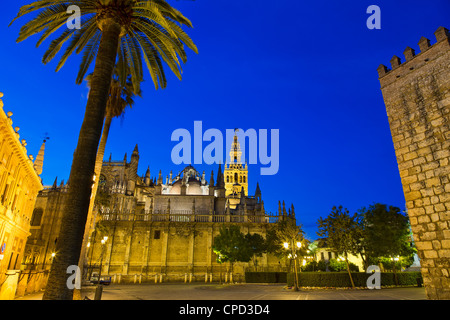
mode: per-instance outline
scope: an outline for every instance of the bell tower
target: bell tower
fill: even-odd
[[[224,172],[224,176],[226,193],[225,196],[236,194],[239,198],[243,189],[246,197],[248,194],[248,168],[247,164],[242,164],[241,157],[242,157],[242,153],[238,139],[237,133],[238,129],[236,129],[232,144],[230,150],[230,155],[231,163],[225,163]]]

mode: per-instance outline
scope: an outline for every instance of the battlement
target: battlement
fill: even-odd
[[[415,50],[409,46],[404,50],[403,54],[405,58],[405,62],[402,63],[401,59],[398,56],[394,55],[390,61],[391,69],[381,63],[377,69],[379,77],[383,87],[383,82],[381,79],[391,74],[394,78],[398,78],[411,71],[420,67],[429,61],[431,56],[431,55],[426,54],[435,50],[432,49],[441,50],[437,47],[445,46],[450,48],[450,35],[449,30],[441,26],[434,33],[437,42],[431,46],[430,40],[424,37],[422,37],[418,43],[420,52],[416,54]],[[433,51],[432,55],[436,54]]]

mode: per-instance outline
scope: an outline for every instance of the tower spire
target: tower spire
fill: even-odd
[[[42,174],[43,168],[44,155],[45,151],[45,147],[46,139],[44,139],[37,156],[34,162],[34,168],[38,175]]]
[[[150,170],[148,165],[148,167],[145,175],[144,182],[146,185],[150,185],[151,178],[150,175]]]
[[[239,129],[236,128],[235,130],[235,134],[233,138],[233,142],[231,146],[230,153],[230,157],[231,163],[237,164],[241,164],[242,163],[241,160],[242,152],[240,146],[240,144],[238,140],[237,133]]]
[[[161,170],[160,169],[159,174],[157,182],[157,185],[161,185],[163,182]]]
[[[244,187],[246,197],[248,194],[248,170],[247,166],[244,167],[242,160],[242,153],[239,141],[238,140],[238,133],[239,129],[235,129],[233,140],[231,144],[229,153],[230,159],[230,163],[225,166],[224,173],[224,183],[226,191],[226,196],[236,193],[240,193],[242,188],[240,187]]]
[[[217,176],[216,187],[221,189],[224,188],[224,178],[221,168],[221,164],[219,163],[218,173]]]
[[[255,193],[255,197],[258,203],[262,202],[261,201],[261,191],[259,187],[259,183],[257,182]]]
[[[56,177],[52,186],[52,189],[56,189],[57,187],[57,177]]]
[[[258,181],[257,183],[255,193],[255,197],[257,195],[261,195],[261,192]]]

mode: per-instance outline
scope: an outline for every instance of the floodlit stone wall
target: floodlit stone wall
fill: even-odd
[[[450,50],[449,31],[441,26],[435,33],[436,41],[432,46],[429,40],[423,37],[418,42],[420,53],[409,47],[404,51],[405,60],[403,63],[396,55],[391,60],[392,71],[382,64],[378,68],[378,73],[389,122],[409,217],[422,268],[422,273],[428,299],[450,299],[450,138]]]

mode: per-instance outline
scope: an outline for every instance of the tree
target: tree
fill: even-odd
[[[407,261],[411,259],[415,251],[411,244],[409,221],[407,216],[403,214],[398,207],[388,206],[384,204],[377,203],[367,208],[360,209],[360,213],[363,219],[364,232],[363,241],[364,250],[370,261],[378,263],[382,262],[385,267],[392,267],[395,271],[396,261],[406,260]]]
[[[126,76],[131,75],[136,89],[143,77],[142,66],[144,60],[156,88],[166,86],[166,80],[161,63],[165,61],[172,71],[181,79],[180,59],[186,63],[186,55],[183,44],[197,52],[197,48],[189,37],[182,29],[182,25],[192,26],[190,21],[163,0],[84,0],[80,1],[58,0],[41,0],[21,7],[17,16],[11,23],[27,14],[38,13],[22,27],[17,41],[21,41],[35,34],[42,33],[37,45],[65,26],[69,17],[67,10],[69,6],[76,5],[80,10],[80,28],[67,28],[51,43],[43,58],[44,63],[51,61],[69,39],[70,41],[57,66],[57,72],[73,52],[83,53],[82,59],[76,82],[81,83],[95,58],[95,63],[90,91],[69,178],[70,183],[61,230],[62,241],[58,241],[57,254],[52,265],[43,299],[73,299],[73,291],[66,286],[67,270],[69,266],[78,264],[84,234],[92,187],[97,151],[102,130],[108,97],[114,66],[118,66],[122,85],[126,80]]]
[[[328,217],[324,219],[321,216],[318,221],[318,227],[319,231],[317,233],[318,236],[326,238],[327,246],[340,255],[343,255],[346,263],[347,270],[353,288],[355,285],[351,273],[348,258],[348,254],[357,254],[359,251],[362,234],[362,230],[357,220],[357,213],[351,216],[348,210],[342,206],[336,207],[334,206]]]
[[[245,240],[249,248],[251,256],[252,256],[255,267],[257,266],[257,257],[261,257],[263,253],[265,253],[267,249],[267,247],[265,239],[259,234],[255,233],[253,234],[247,233],[245,236]]]
[[[254,253],[246,237],[240,230],[238,226],[233,225],[229,227],[222,226],[219,231],[219,235],[214,238],[214,243],[213,250],[218,253],[218,259],[222,262],[230,262],[232,270],[234,262],[246,262],[250,261]]]
[[[141,90],[138,88],[136,93],[130,75],[128,78],[125,85],[120,82],[118,73],[116,67],[111,84],[107,104],[104,125],[96,157],[94,173],[95,178],[90,201],[87,217],[87,221],[90,222],[92,218],[94,203],[102,201],[97,198],[97,192],[106,144],[108,138],[111,122],[114,117],[123,117],[126,108],[134,106],[134,96],[137,95],[141,98]],[[85,256],[86,246],[88,239],[90,226],[87,222],[84,234],[83,244],[81,249],[79,267],[83,270]],[[88,87],[91,87],[92,73],[86,77]],[[106,197],[102,193],[101,198]]]
[[[294,290],[298,292],[298,276],[297,263],[300,256],[305,256],[307,251],[307,242],[304,236],[304,232],[301,227],[301,225],[297,225],[296,220],[293,216],[286,216],[281,220],[277,222],[277,223],[268,233],[267,239],[268,243],[268,251],[279,257],[289,258],[290,263],[294,261]]]
[[[308,249],[306,240],[304,237],[304,232],[301,225],[296,225],[296,220],[288,217],[288,218],[279,221],[268,231],[266,240],[267,244],[267,251],[281,258],[287,258],[291,252],[285,248],[284,243],[288,243],[290,246],[292,242],[296,245],[299,241],[302,245],[298,251],[300,256],[301,254],[303,257]]]

